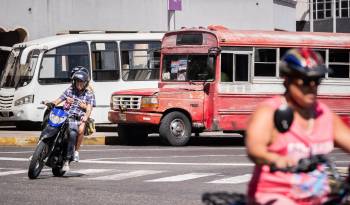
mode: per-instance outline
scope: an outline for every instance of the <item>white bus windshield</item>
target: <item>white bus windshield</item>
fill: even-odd
[[[34,73],[36,65],[37,64],[40,51],[38,50],[32,50],[29,54],[25,65],[21,65],[19,69],[19,72],[16,73],[15,78],[15,87],[22,87],[27,85],[32,80]]]
[[[34,50],[30,52],[29,53],[27,60],[25,65],[20,65],[20,57],[22,53],[23,52],[18,49],[16,49],[11,52],[1,78],[1,87],[11,88],[15,88],[24,86],[28,84],[31,80],[33,76],[38,58],[39,54],[39,50]]]
[[[3,87],[10,88],[14,88],[15,86],[14,78],[16,73],[19,69],[20,63],[20,55],[21,51],[18,49],[14,49],[10,54],[7,61],[5,68],[1,76],[1,82],[0,87],[3,88]]]

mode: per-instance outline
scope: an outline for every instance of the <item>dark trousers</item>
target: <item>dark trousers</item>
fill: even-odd
[[[78,130],[80,123],[80,121],[76,119],[72,118],[69,118],[69,137],[68,141],[67,154],[66,159],[69,160],[73,160],[73,158],[76,142],[78,134]]]

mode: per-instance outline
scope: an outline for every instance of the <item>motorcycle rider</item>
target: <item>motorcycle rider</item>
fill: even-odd
[[[65,157],[65,162],[62,171],[69,171],[69,163],[73,160],[74,148],[76,144],[76,139],[78,135],[80,125],[85,123],[89,117],[91,113],[94,103],[94,97],[93,93],[88,91],[87,89],[89,82],[89,77],[87,73],[83,71],[79,70],[74,73],[72,79],[72,86],[65,90],[63,94],[58,98],[52,102],[56,105],[64,101],[65,101],[64,107],[68,113],[69,127],[69,140],[67,150],[67,154]]]
[[[76,162],[80,161],[79,160],[79,153],[80,147],[82,143],[84,137],[84,133],[86,125],[86,123],[81,123],[78,130],[78,136],[76,142],[73,160]],[[81,71],[86,73],[89,77],[89,73],[88,69],[82,66],[77,66],[73,68],[71,72],[71,80],[77,71]],[[92,107],[96,107],[96,102],[93,88],[92,87],[89,83],[86,89],[89,92],[93,95],[93,102]],[[86,107],[87,105],[83,102],[80,103],[81,108],[86,109]]]
[[[317,170],[309,173],[291,173],[278,171],[274,172],[269,172],[269,165],[272,164],[279,168],[284,168],[296,165],[299,159],[308,157],[317,154],[329,154],[333,149],[335,144],[347,152],[350,152],[350,130],[340,118],[340,117],[331,111],[329,107],[317,100],[317,89],[322,79],[329,70],[324,64],[320,55],[308,48],[290,49],[281,59],[280,67],[280,71],[284,79],[284,86],[286,90],[282,96],[276,96],[261,103],[253,114],[248,124],[246,136],[246,144],[248,156],[256,163],[255,168],[248,189],[249,204],[272,204],[276,205],[281,204],[285,205],[294,204],[321,204],[325,201],[330,190],[327,175],[324,171],[324,166],[320,166]],[[274,113],[281,106],[287,106],[292,109],[294,119],[291,125],[287,131],[283,133],[278,131],[274,124]]]

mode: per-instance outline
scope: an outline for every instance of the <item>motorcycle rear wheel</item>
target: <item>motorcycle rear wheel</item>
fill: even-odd
[[[66,172],[62,170],[62,167],[54,167],[53,169],[52,167],[52,172],[54,176],[58,177],[62,177],[65,173]]]
[[[44,166],[44,160],[46,157],[47,156],[49,147],[45,142],[41,141],[37,146],[30,162],[30,164],[28,170],[28,177],[31,179],[36,179],[39,175]]]

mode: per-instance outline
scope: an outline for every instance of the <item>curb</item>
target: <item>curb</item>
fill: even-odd
[[[26,137],[0,137],[0,146],[32,146],[37,144],[38,140],[39,137],[33,136],[30,136]]]
[[[0,146],[35,146],[40,138],[37,136],[7,136],[5,137],[0,137]],[[97,136],[85,136],[83,140],[83,145],[103,145],[112,144],[115,139],[115,137],[108,137],[100,135],[95,135]]]

